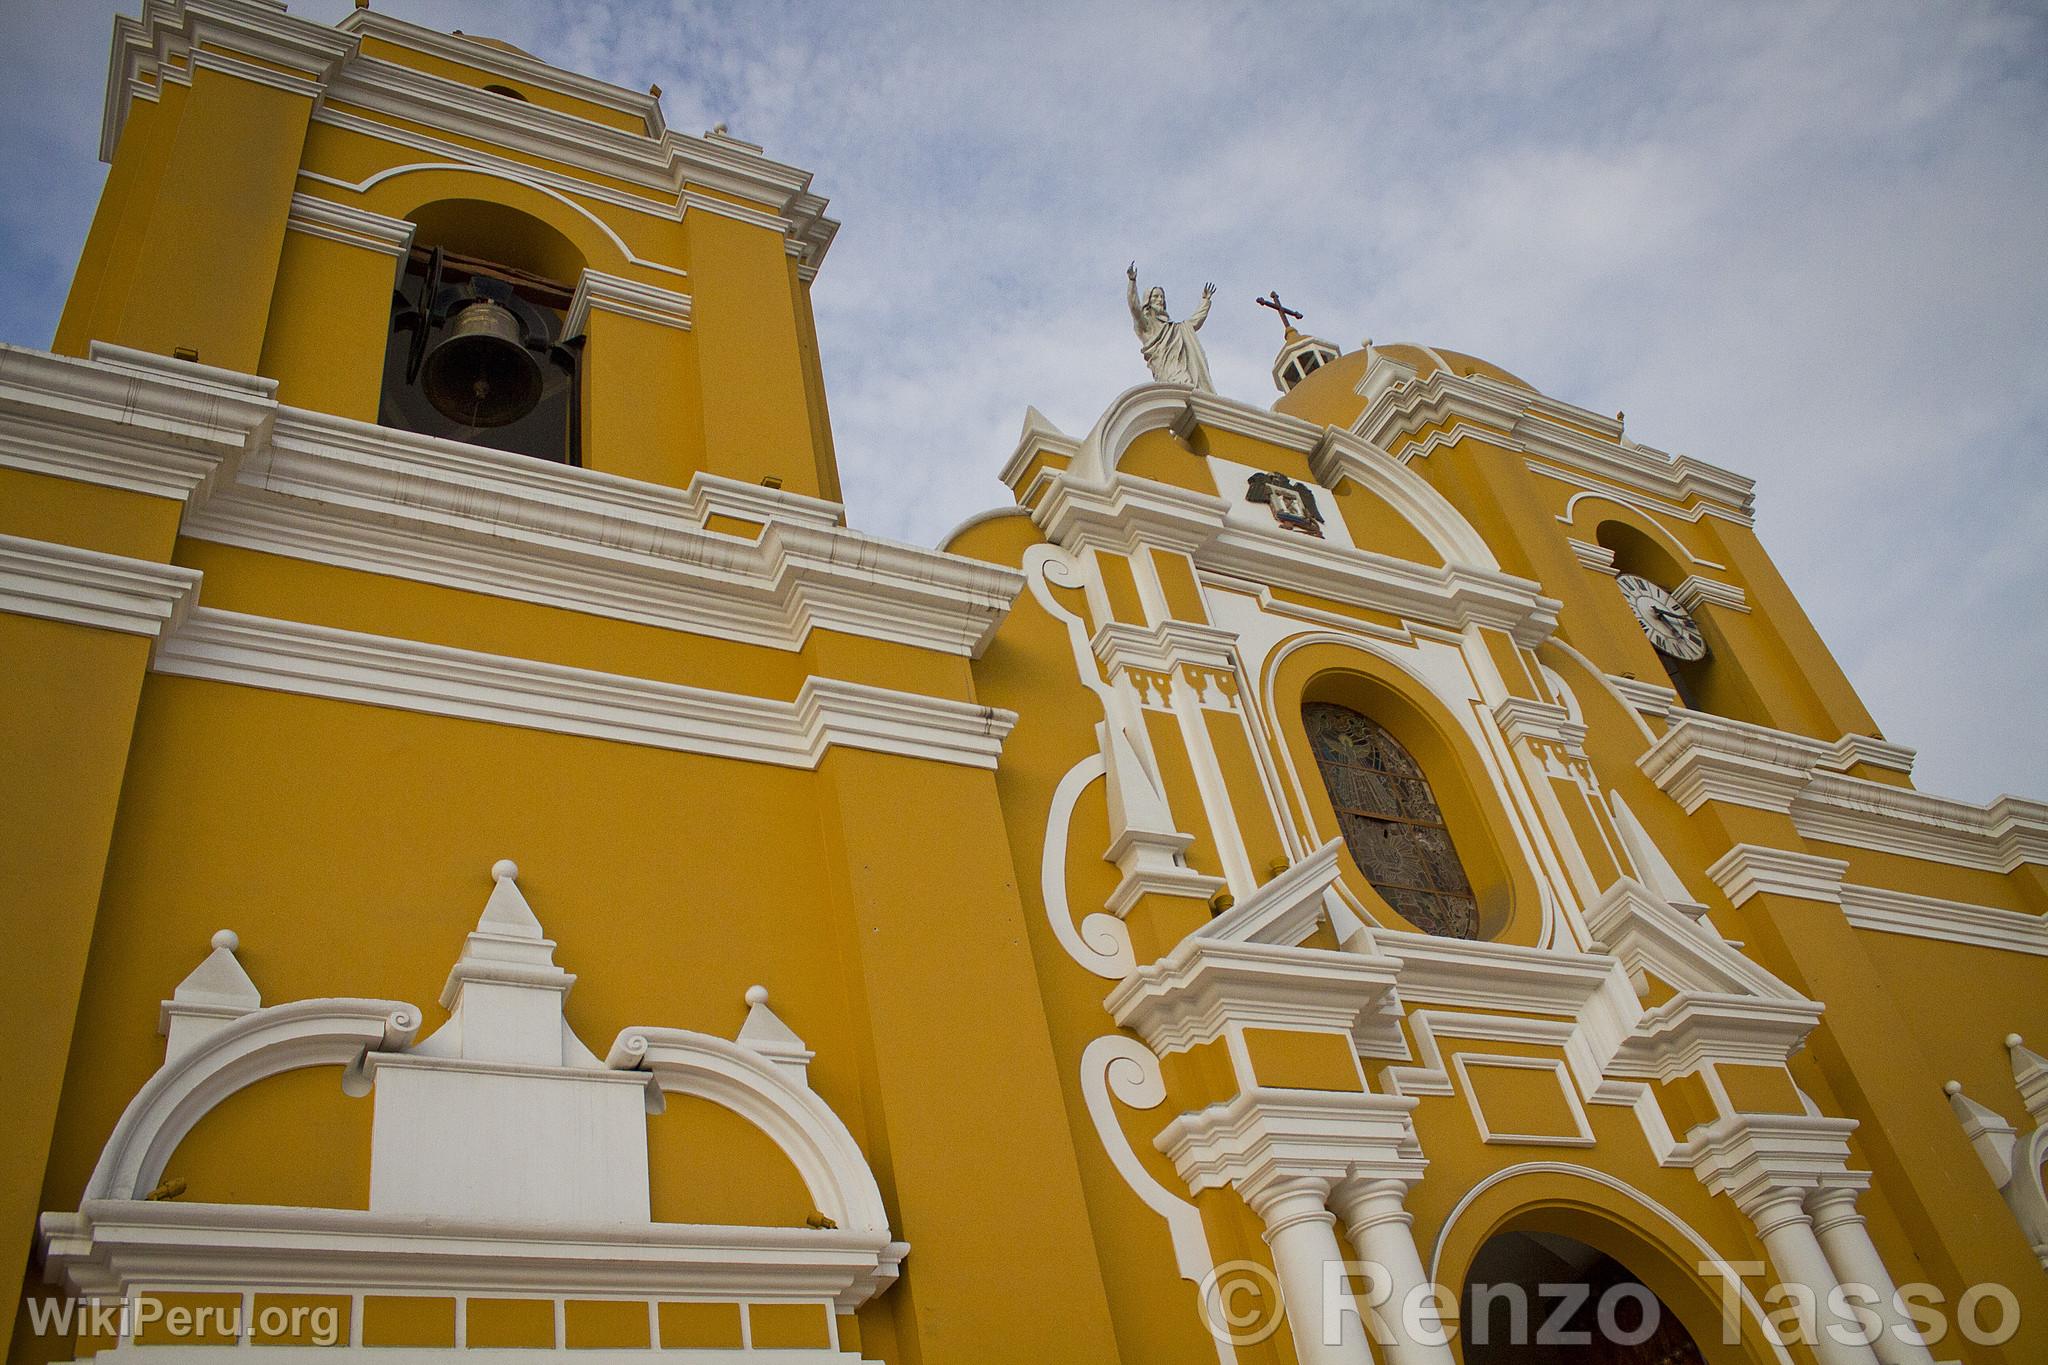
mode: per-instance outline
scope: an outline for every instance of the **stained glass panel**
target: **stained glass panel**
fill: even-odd
[[[1302,710],[1308,735],[1349,851],[1376,890],[1404,917],[1431,935],[1468,939],[1478,938],[1476,901],[1430,785],[1413,757],[1382,726],[1353,710],[1328,703],[1308,703]]]

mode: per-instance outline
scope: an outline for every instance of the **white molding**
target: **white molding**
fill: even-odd
[[[1156,1052],[1166,1055],[1211,1042],[1244,1027],[1340,1032],[1353,1037],[1386,1032],[1380,1009],[1395,988],[1395,965],[1391,960],[1332,950],[1207,940],[1191,935],[1158,961],[1135,969],[1111,990],[1104,1004],[1119,1025],[1134,1031]]]
[[[971,657],[985,647],[1023,584],[1019,572],[982,561],[892,542],[845,529],[837,503],[705,477],[681,490],[275,404],[273,382],[96,343],[92,361],[79,361],[16,347],[0,349],[0,465],[187,500],[180,533],[190,538],[784,650],[800,650],[814,627]],[[767,523],[754,541],[703,529],[712,509]]]
[[[1563,1059],[1460,1051],[1452,1055],[1452,1065],[1458,1077],[1461,1092],[1484,1144],[1531,1146],[1588,1147],[1597,1145],[1582,1102]],[[1576,1128],[1574,1135],[1516,1133],[1496,1130],[1489,1124],[1472,1083],[1470,1073],[1471,1067],[1501,1069],[1546,1071],[1552,1073],[1559,1086]]]
[[[1848,867],[1847,861],[1739,842],[1706,868],[1706,875],[1722,889],[1732,904],[1739,907],[1758,893],[1837,904],[1842,901],[1842,878]]]
[[[0,611],[156,638],[176,628],[197,595],[202,576],[198,570],[74,547],[66,544],[0,535]]]
[[[86,360],[0,343],[0,466],[181,500],[204,491],[265,437],[275,409],[275,381],[95,342]]]
[[[1584,757],[1583,743],[1587,733],[1587,726],[1574,720],[1565,706],[1510,695],[1493,707],[1494,719],[1511,746],[1524,740],[1556,745],[1572,756]]]
[[[510,168],[582,196],[677,220],[687,211],[685,187],[700,187],[765,206],[751,213],[780,230],[804,272],[814,276],[837,230],[807,172],[772,161],[752,145],[717,133],[688,137],[668,129],[656,98],[551,66],[524,54],[358,9],[330,28],[265,5],[146,1],[141,18],[117,21],[102,129],[101,158],[110,161],[133,99],[155,99],[155,81],[191,80],[174,59],[315,97],[314,119],[463,162]],[[640,126],[624,128],[524,100],[515,100],[361,51],[362,37],[371,36],[514,82],[535,86],[624,115]],[[570,169],[565,173],[483,151],[473,142]],[[368,111],[360,115],[329,107],[333,102]],[[701,209],[723,202],[694,194]]]
[[[1236,665],[1235,636],[1232,631],[1168,618],[1149,628],[1110,620],[1098,629],[1090,643],[1107,676],[1113,681],[1131,668],[1170,676],[1186,666],[1235,676]]]
[[[795,1070],[748,1044],[744,1031],[738,1042],[683,1029],[637,1026],[622,1030],[607,1053],[606,1065],[616,1072],[649,1073],[663,1092],[701,1097],[729,1110],[770,1136],[795,1167],[816,1207],[843,1231],[889,1236],[889,1222],[880,1189],[855,1139],[842,1121]]]
[[[1089,1116],[1105,1152],[1119,1176],[1144,1205],[1166,1222],[1179,1276],[1200,1286],[1215,1266],[1200,1210],[1156,1180],[1132,1147],[1114,1106],[1119,1102],[1140,1112],[1155,1109],[1165,1102],[1168,1091],[1159,1060],[1148,1048],[1125,1036],[1112,1033],[1092,1040],[1080,1060],[1080,1083]],[[1219,1360],[1231,1365],[1235,1355],[1219,1342]]]
[[[1574,556],[1583,567],[1610,576],[1618,575],[1615,552],[1597,544],[1567,536],[1567,543]]]
[[[1911,894],[1874,886],[1845,884],[1841,888],[1842,909],[1851,924],[1862,929],[1913,936],[1978,947],[2048,956],[2048,916]]]
[[[1159,1133],[1154,1146],[1167,1155],[1194,1194],[1229,1185],[1255,1202],[1260,1193],[1298,1178],[1333,1183],[1347,1179],[1393,1179],[1412,1185],[1426,1167],[1411,1119],[1419,1100],[1398,1095],[1251,1087],[1229,1100],[1175,1118]]]
[[[52,1280],[76,1295],[114,1298],[149,1289],[348,1293],[375,1292],[562,1297],[832,1301],[847,1313],[895,1280],[906,1248],[886,1231],[681,1224],[616,1225],[415,1218],[354,1210],[130,1200],[88,1200],[76,1214],[44,1214],[45,1263]]]
[[[1671,591],[1672,599],[1689,612],[1695,612],[1703,605],[1711,605],[1746,613],[1750,611],[1747,596],[1740,586],[1692,574],[1680,581]]]
[[[690,295],[585,268],[579,278],[566,317],[564,336],[573,337],[585,333],[592,310],[609,312],[685,331],[690,330],[693,304]]]
[[[1681,516],[1719,515],[1746,525],[1752,521],[1753,480],[1687,456],[1674,457],[1623,438],[1614,420],[1527,390],[1477,379],[1460,378],[1444,368],[1418,380],[1410,370],[1376,354],[1358,385],[1361,395],[1374,395],[1351,429],[1383,449],[1391,449],[1402,436],[1430,427],[1458,423],[1472,436],[1531,457],[1530,467],[1538,473],[1553,474],[1536,460],[1552,462],[1561,473],[1595,481],[1584,485],[1662,500]],[[1396,459],[1419,458],[1419,453],[1403,450]],[[1438,444],[1458,439],[1447,429]],[[1590,435],[1580,427],[1611,435]]]
[[[153,669],[167,674],[775,765],[813,768],[833,744],[991,770],[1016,716],[996,708],[811,676],[793,701],[741,695],[524,659],[198,607],[159,647]]]
[[[367,249],[402,260],[409,254],[417,225],[407,220],[393,218],[302,192],[293,193],[287,224],[288,229],[350,246]]]

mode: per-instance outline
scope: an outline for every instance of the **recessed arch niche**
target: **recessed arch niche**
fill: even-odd
[[[1332,638],[1307,640],[1278,652],[1265,690],[1292,777],[1293,799],[1306,802],[1306,824],[1319,843],[1342,833],[1335,806],[1324,784],[1304,718],[1304,706],[1320,703],[1348,708],[1384,728],[1415,761],[1426,775],[1476,903],[1478,938],[1533,945],[1542,935],[1541,893],[1519,850],[1512,818],[1495,795],[1495,783],[1470,736],[1459,727],[1448,707],[1419,680],[1387,660]],[[1337,862],[1345,886],[1384,926],[1416,930],[1375,887],[1348,850]]]

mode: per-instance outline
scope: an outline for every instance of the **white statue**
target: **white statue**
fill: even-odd
[[[1129,307],[1142,350],[1143,357],[1156,381],[1188,385],[1202,391],[1215,392],[1204,350],[1196,334],[1206,318],[1216,286],[1212,283],[1204,285],[1202,302],[1188,318],[1177,323],[1168,317],[1164,289],[1154,285],[1140,303],[1135,262],[1127,269]]]

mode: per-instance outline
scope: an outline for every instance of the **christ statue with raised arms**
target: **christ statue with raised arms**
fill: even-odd
[[[1164,289],[1153,286],[1141,302],[1138,290],[1136,262],[1127,269],[1129,307],[1144,359],[1156,381],[1184,384],[1205,392],[1215,392],[1204,350],[1196,334],[1206,318],[1216,286],[1212,283],[1205,284],[1201,304],[1184,321],[1174,322],[1168,317]]]

